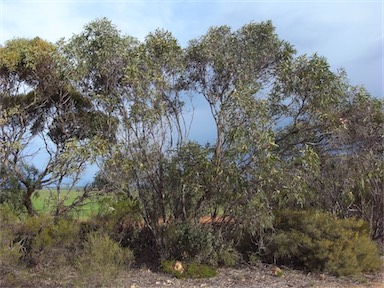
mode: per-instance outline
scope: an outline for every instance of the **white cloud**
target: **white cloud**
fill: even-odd
[[[3,2],[2,13],[2,37],[1,42],[14,38],[22,37],[31,38],[38,36],[45,39],[53,42],[58,40],[62,37],[67,37],[72,35],[72,33],[79,32],[84,24],[77,19],[73,19],[71,16],[71,3],[67,2],[55,2]]]

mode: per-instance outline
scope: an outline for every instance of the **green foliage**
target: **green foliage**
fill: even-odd
[[[0,278],[2,278],[9,274],[14,274],[18,270],[20,263],[21,258],[23,254],[22,249],[22,243],[15,241],[16,236],[15,233],[14,228],[20,220],[11,209],[9,206],[4,205],[0,205]]]
[[[223,249],[219,249],[222,250],[218,252],[218,261],[220,266],[230,267],[234,267],[239,264],[242,258],[241,254],[236,250],[233,248],[225,248]]]
[[[249,260],[248,260],[250,265],[254,266],[258,266],[256,265],[260,264],[261,260],[260,256],[256,253],[251,253],[249,256]]]
[[[216,276],[217,273],[215,268],[211,266],[195,262],[190,262],[186,264],[183,264],[184,271],[179,271],[175,269],[175,267],[176,261],[167,260],[163,260],[161,264],[161,269],[165,272],[177,278],[210,278]]]
[[[78,256],[81,244],[79,237],[79,224],[75,221],[68,219],[57,219],[54,223],[43,228],[33,239],[31,243],[31,255],[35,263],[43,265],[48,265],[51,267],[58,267],[73,264],[76,257]]]
[[[218,257],[216,249],[215,237],[214,232],[211,228],[202,226],[199,224],[183,223],[167,226],[164,232],[164,237],[167,244],[169,258],[177,259],[187,261],[194,261],[198,263],[208,263],[212,265],[217,265]]]
[[[379,255],[378,247],[369,238],[369,227],[366,222],[361,220],[349,219],[336,219],[332,216],[325,213],[314,211],[290,211],[289,210],[278,213],[275,225],[276,231],[272,238],[272,241],[268,247],[275,261],[282,264],[297,266],[313,271],[323,271],[337,275],[348,275],[379,270],[382,264]]]
[[[37,36],[36,38],[30,40],[22,38],[14,39],[10,40],[5,43],[5,46],[0,48],[0,67],[5,68],[2,73],[12,73],[16,72],[20,74],[23,80],[29,84],[33,84],[33,79],[31,76],[32,72],[40,73],[36,70],[41,69],[46,65],[49,65],[49,60],[51,57],[52,52],[54,52],[56,48],[52,43],[47,42]],[[48,61],[45,64],[44,61]]]
[[[211,266],[194,262],[191,263],[187,265],[186,274],[189,278],[208,278],[216,276],[217,273],[215,268]]]
[[[206,225],[189,223],[179,223],[177,224],[171,224],[164,228],[163,234],[163,240],[166,244],[167,254],[170,259],[176,259],[181,261],[201,263],[213,266],[221,266],[232,267],[238,264],[241,260],[241,255],[233,247],[231,239],[226,239],[210,225]]]
[[[99,203],[99,213],[94,220],[98,221],[100,225],[99,224],[98,230],[104,231],[106,233],[113,239],[125,247],[137,248],[137,242],[141,242],[140,238],[140,234],[143,224],[143,220],[141,214],[141,210],[138,201],[130,199],[124,195],[116,196],[108,195],[104,197],[101,197],[101,201]]]
[[[197,220],[201,215],[197,214],[196,211],[204,211],[210,208],[209,203],[201,201],[206,195],[205,191],[212,181],[213,173],[213,167],[210,158],[210,151],[209,147],[205,147],[193,142],[188,142],[181,146],[167,162],[165,166],[166,173],[165,182],[167,186],[169,194],[169,208],[172,212],[174,218],[183,220],[192,219]]]
[[[123,248],[108,236],[97,232],[91,232],[82,238],[80,222],[67,218],[57,218],[47,215],[19,217],[8,206],[0,205],[0,275],[7,285],[17,285],[24,286],[27,282],[37,286],[41,285],[41,277],[48,277],[54,281],[59,281],[64,284],[68,279],[68,273],[72,273],[74,268],[80,271],[75,281],[81,286],[88,285],[110,285],[119,271],[125,267],[130,266],[134,260],[133,252],[127,248]],[[40,271],[39,276],[29,273],[31,268]]]
[[[109,236],[96,233],[90,233],[87,237],[82,254],[79,257],[76,265],[78,272],[78,281],[79,285],[85,285],[94,287],[97,286],[112,286],[116,278],[116,277],[125,265],[130,265],[134,259],[133,253],[129,249],[120,247],[119,244],[112,240]]]
[[[177,278],[183,278],[185,275],[185,270],[182,274],[182,272],[175,269],[175,267],[176,261],[170,260],[165,260],[161,262],[161,268],[164,272],[169,274]]]
[[[23,193],[21,185],[16,177],[15,177],[11,175],[6,175],[4,172],[2,176],[1,174],[2,170],[0,166],[0,204],[6,204],[11,205],[14,209],[21,210],[23,209]]]

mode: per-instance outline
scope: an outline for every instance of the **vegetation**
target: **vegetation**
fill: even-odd
[[[85,242],[83,251],[76,264],[80,276],[79,279],[79,284],[96,287],[110,286],[114,284],[114,280],[125,264],[130,265],[134,258],[133,254],[129,249],[125,249],[119,246],[120,245],[108,237],[110,236],[92,233],[88,234]]]
[[[187,264],[184,276],[199,277],[213,275],[209,267],[221,265],[234,266],[242,262],[272,261],[342,275],[378,269],[380,264],[374,242],[384,238],[383,147],[384,101],[372,96],[363,88],[351,86],[344,71],[332,72],[325,58],[317,55],[297,55],[292,45],[279,38],[271,22],[249,23],[234,31],[228,26],[213,27],[183,48],[169,31],[156,30],[141,41],[122,34],[109,20],[102,18],[87,24],[82,32],[53,44],[39,38],[10,40],[0,47],[0,182],[1,224],[0,251],[1,277],[15,286],[28,277],[27,269],[40,268],[52,277],[65,267],[81,271],[85,278],[77,281],[95,281],[92,285],[113,285],[110,280],[135,257],[138,263],[143,259],[167,270],[174,260]],[[206,105],[214,122],[216,134],[214,141],[202,144],[189,136],[194,106],[197,101]],[[81,176],[88,164],[97,164],[100,168],[94,182],[76,191]],[[105,252],[106,261],[101,261],[100,248]],[[37,158],[44,159],[36,168],[33,164]]]
[[[185,266],[180,266],[179,270],[177,264],[182,265],[182,262],[166,260],[161,263],[163,271],[172,275],[178,278],[207,278],[214,277],[217,273],[214,267],[194,262],[186,264]]]
[[[275,261],[282,264],[304,268],[311,271],[318,271],[331,273],[337,275],[349,275],[378,270],[382,264],[380,260],[378,248],[369,238],[369,228],[367,223],[361,220],[358,221],[352,218],[346,219],[336,219],[331,215],[316,211],[291,211],[287,210],[279,213],[275,223],[276,232],[273,236],[268,248]]]

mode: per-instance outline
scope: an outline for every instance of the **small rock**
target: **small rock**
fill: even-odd
[[[278,277],[282,277],[284,274],[282,270],[278,267],[274,267],[272,270],[273,275],[274,275]]]
[[[184,272],[184,268],[182,262],[180,261],[176,261],[173,268],[174,268],[174,270],[182,274]]]
[[[324,274],[320,274],[319,277],[320,280],[325,280],[325,278],[326,278]]]

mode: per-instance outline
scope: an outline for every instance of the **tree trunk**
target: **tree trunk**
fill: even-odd
[[[36,211],[34,210],[31,198],[32,194],[35,190],[33,187],[27,187],[27,189],[23,199],[23,204],[27,210],[28,214],[31,216],[36,214]]]

